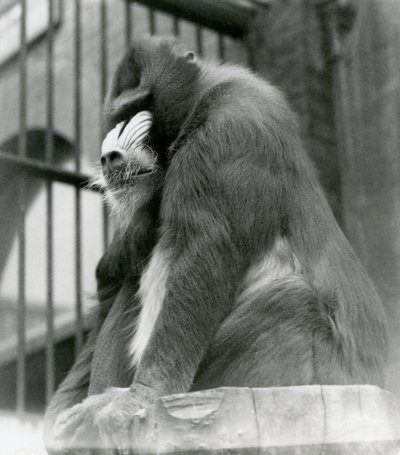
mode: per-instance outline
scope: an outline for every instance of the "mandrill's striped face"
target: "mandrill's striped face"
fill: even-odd
[[[104,191],[106,201],[113,212],[119,215],[133,212],[139,201],[147,200],[155,186],[157,170],[157,156],[154,150],[146,143],[153,121],[153,117],[150,111],[141,111],[131,118],[120,122],[108,132],[102,144],[101,157],[102,174],[93,181],[94,185],[101,186]]]
[[[145,144],[145,140],[148,134],[152,124],[152,114],[148,111],[141,111],[130,119],[119,123],[110,131],[105,138],[102,145],[101,162],[103,175],[107,184],[111,187],[121,185],[131,184],[131,180],[137,177],[146,175],[154,171],[156,159],[154,152]]]

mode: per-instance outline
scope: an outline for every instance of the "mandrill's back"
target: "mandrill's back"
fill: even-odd
[[[244,264],[245,272],[238,287],[234,308],[221,324],[197,372],[192,390],[222,386],[254,386],[261,387],[308,384],[344,384],[371,383],[383,386],[387,346],[386,323],[382,305],[370,280],[336,222],[308,157],[302,147],[296,118],[282,94],[275,87],[240,68],[232,67],[210,67],[205,70],[204,81],[213,80],[193,110],[185,127],[192,132],[191,140],[196,141],[200,149],[211,149],[216,167],[210,171],[218,188],[233,221],[231,228]],[[218,131],[218,137],[211,136],[210,131]]]

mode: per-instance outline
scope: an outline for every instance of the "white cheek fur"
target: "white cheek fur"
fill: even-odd
[[[139,316],[135,333],[130,345],[129,350],[133,366],[138,365],[149,342],[166,293],[166,284],[168,277],[170,265],[170,253],[157,245],[154,250],[150,262],[141,277],[138,293],[141,303],[141,311]]]

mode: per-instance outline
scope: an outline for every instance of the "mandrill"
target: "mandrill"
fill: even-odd
[[[97,267],[99,310],[97,320],[86,345],[73,368],[53,398],[46,415],[48,441],[64,441],[64,447],[73,447],[89,433],[107,447],[129,448],[129,425],[132,415],[164,395],[224,386],[265,387],[316,384],[382,384],[387,343],[384,312],[373,286],[337,224],[302,145],[296,118],[279,89],[241,67],[202,62],[172,39],[155,38],[139,41],[128,51],[116,71],[105,105],[105,121],[108,133],[103,143],[101,184],[107,201],[119,221],[114,240]]]

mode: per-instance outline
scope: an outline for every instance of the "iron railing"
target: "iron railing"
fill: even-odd
[[[55,58],[54,45],[55,37],[54,10],[55,0],[48,0],[48,26],[45,38],[46,92],[46,136],[45,149],[41,154],[43,160],[33,159],[27,155],[27,135],[28,131],[27,112],[28,75],[27,70],[28,47],[27,36],[27,0],[19,0],[20,12],[20,30],[19,63],[15,70],[19,72],[19,125],[18,154],[13,154],[8,150],[0,150],[0,165],[13,169],[18,169],[17,197],[19,208],[18,231],[18,265],[17,339],[16,372],[16,409],[20,412],[25,412],[27,397],[26,391],[27,329],[26,317],[27,313],[26,280],[30,270],[26,270],[26,222],[27,202],[26,175],[43,179],[46,198],[46,219],[44,223],[46,231],[46,340],[44,348],[46,360],[45,375],[46,386],[45,390],[46,402],[50,399],[56,386],[55,346],[56,338],[54,319],[54,225],[53,221],[54,209],[53,183],[60,182],[73,186],[75,201],[74,216],[75,245],[70,247],[75,250],[75,297],[71,295],[75,302],[75,336],[76,353],[82,348],[85,324],[82,308],[82,252],[85,247],[82,237],[82,191],[89,177],[82,170],[82,102],[84,98],[82,64],[84,57],[82,49],[82,36],[85,24],[82,20],[82,7],[84,0],[74,0],[73,28],[73,107],[74,125],[72,142],[74,146],[74,171],[66,170],[56,165],[54,159],[54,116]],[[125,45],[130,44],[135,26],[133,14],[136,3],[143,5],[148,9],[147,17],[150,34],[158,34],[157,15],[159,11],[171,15],[171,34],[180,37],[182,20],[191,22],[198,54],[208,55],[204,40],[205,28],[213,30],[217,41],[217,57],[224,61],[227,57],[226,36],[243,41],[249,61],[249,49],[246,45],[246,40],[258,8],[267,6],[267,1],[235,0],[192,0],[141,0],[137,2],[125,0]],[[105,0],[99,0],[100,44],[99,72],[100,76],[100,97],[104,99],[109,80],[108,21],[113,7]],[[110,233],[107,213],[104,208],[103,227],[103,248],[107,245]]]

